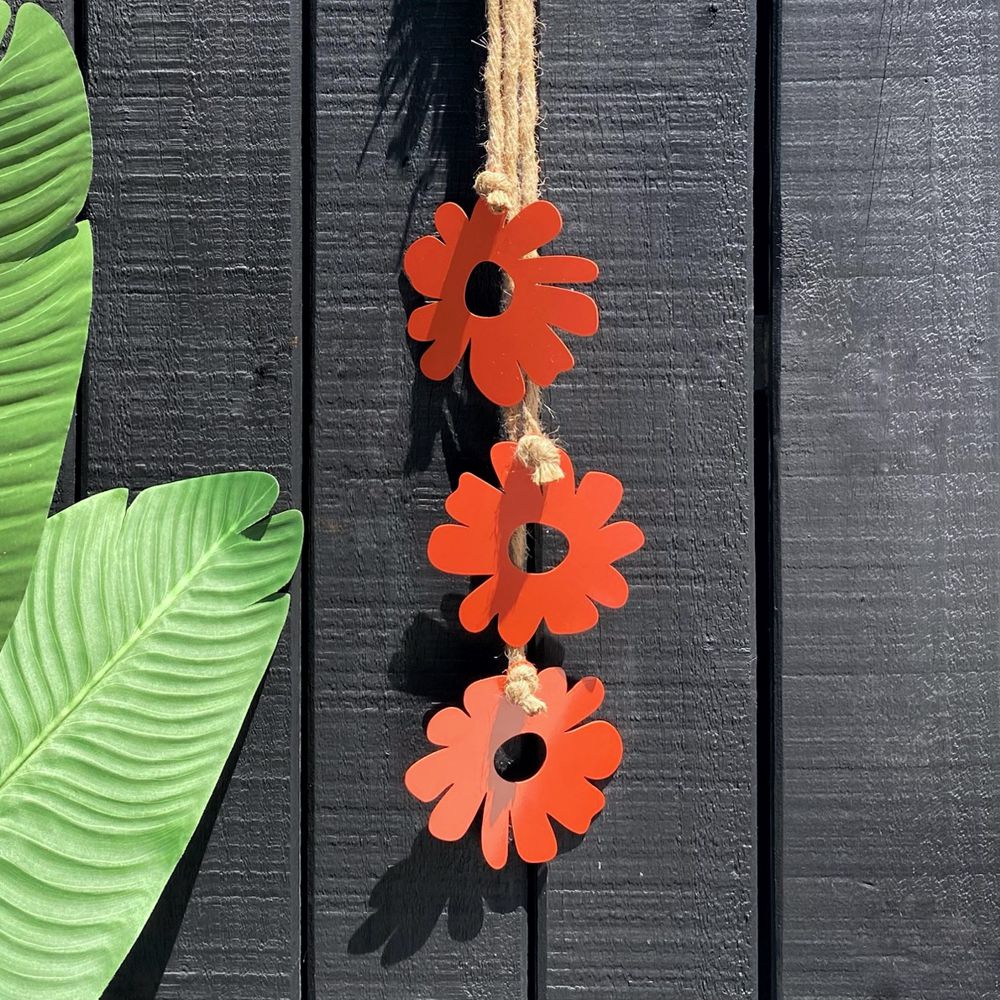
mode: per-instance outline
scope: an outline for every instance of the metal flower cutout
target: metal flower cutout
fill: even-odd
[[[493,402],[504,407],[517,404],[525,396],[524,374],[539,386],[550,386],[558,374],[573,367],[573,356],[552,328],[557,327],[571,334],[590,336],[598,330],[598,307],[589,295],[557,285],[593,282],[599,274],[596,263],[578,256],[537,255],[534,251],[555,238],[563,227],[558,208],[546,201],[534,201],[508,220],[505,213],[494,213],[482,198],[475,205],[471,218],[455,203],[441,204],[434,215],[439,237],[425,235],[413,243],[404,254],[404,270],[417,292],[432,300],[410,314],[407,329],[412,339],[432,344],[421,357],[420,368],[428,378],[439,380],[449,377],[470,347],[470,371],[476,386]],[[466,303],[466,286],[475,268],[485,262],[493,262],[509,276],[512,291],[508,305],[498,316],[481,316],[471,312]]]
[[[447,498],[445,509],[457,523],[436,526],[428,541],[428,557],[433,565],[444,572],[488,578],[464,598],[459,610],[460,623],[470,632],[481,632],[496,615],[500,636],[512,647],[522,647],[535,633],[543,619],[554,634],[583,632],[598,623],[597,604],[618,609],[628,598],[628,584],[612,563],[640,548],[645,538],[637,525],[626,521],[607,523],[622,499],[623,487],[618,478],[602,472],[587,472],[577,488],[569,455],[558,449],[564,478],[538,487],[532,480],[530,470],[516,459],[516,444],[502,441],[491,449],[491,460],[500,484],[499,489],[469,473],[463,474],[455,491]],[[567,556],[555,567],[542,573],[529,573],[515,565],[509,554],[510,537],[519,526],[532,523],[544,524],[562,533],[567,540]]]
[[[425,803],[440,797],[429,818],[430,834],[446,842],[463,838],[484,802],[481,836],[484,857],[495,870],[506,865],[511,828],[518,855],[526,862],[539,863],[551,860],[558,851],[550,817],[573,833],[584,834],[605,803],[604,793],[590,782],[610,777],[621,763],[623,748],[618,730],[607,721],[582,722],[602,704],[605,687],[595,676],[582,679],[569,690],[564,670],[552,666],[541,671],[539,692],[549,710],[531,717],[504,697],[505,677],[489,677],[475,682],[466,689],[463,708],[447,707],[433,715],[427,728],[428,741],[442,748],[415,762],[406,772],[405,785],[414,796]],[[545,756],[535,774],[513,783],[500,775],[493,764],[498,750],[510,740],[523,734],[535,734],[544,744]]]

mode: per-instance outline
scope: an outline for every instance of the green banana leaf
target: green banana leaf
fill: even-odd
[[[0,645],[5,638],[19,607],[49,510],[75,400],[88,330],[93,272],[91,234],[86,224],[72,224],[87,198],[92,159],[88,110],[83,83],[74,54],[60,26],[40,7],[28,3],[18,10],[11,39],[0,65]],[[0,0],[0,38],[12,18],[9,6]]]
[[[194,479],[147,489],[127,508],[127,492],[118,489],[85,500],[48,520],[32,579],[0,660],[0,999],[12,1000],[96,1000],[135,941],[203,813],[272,654],[287,613],[289,597],[275,595],[295,571],[302,540],[302,518],[296,510],[267,517],[277,495],[277,482],[267,474],[244,472]]]

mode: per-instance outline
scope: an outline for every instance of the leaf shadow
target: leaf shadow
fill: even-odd
[[[421,198],[433,186],[447,201],[456,201],[469,210],[474,200],[472,181],[482,162],[486,135],[480,96],[485,47],[477,42],[485,35],[485,8],[480,4],[441,0],[392,0],[385,42],[385,57],[379,78],[375,114],[356,163],[358,172],[372,152],[381,147],[386,161],[414,179],[398,248],[398,266],[413,235],[413,220]],[[410,403],[410,442],[403,469],[407,476],[429,468],[439,441],[452,485],[467,467],[461,456],[486,456],[481,468],[487,471],[489,446],[497,437],[498,414],[463,373],[435,383],[419,373],[419,358],[426,346],[407,340],[415,363]],[[399,290],[406,318],[424,301],[400,273]],[[478,291],[486,309],[491,298],[499,299],[499,289]]]
[[[386,56],[379,76],[376,112],[357,161],[358,172],[375,146],[383,143],[385,159],[402,171],[416,174],[399,251],[409,242],[413,216],[420,196],[429,189],[442,169],[445,200],[469,200],[473,176],[481,161],[485,135],[479,95],[485,48],[475,42],[486,33],[484,5],[453,0],[393,0],[386,35]]]

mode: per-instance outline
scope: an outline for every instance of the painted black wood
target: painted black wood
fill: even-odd
[[[542,45],[543,157],[546,191],[567,218],[560,248],[594,256],[603,271],[595,289],[604,317],[597,337],[573,344],[578,364],[547,393],[556,426],[581,474],[590,468],[611,471],[626,484],[622,510],[646,531],[646,547],[621,563],[632,592],[623,610],[604,612],[595,631],[562,640],[568,672],[602,676],[608,691],[604,714],[620,726],[626,747],[622,770],[606,789],[608,807],[581,844],[549,865],[547,901],[547,997],[631,998],[704,997],[729,1000],[754,997],[754,699],[750,450],[750,140],[753,70],[753,15],[742,2],[629,3],[546,0],[540,10],[546,26]]]
[[[89,209],[96,240],[95,305],[78,433],[82,436],[76,480],[83,495],[121,484],[138,489],[169,479],[236,468],[264,468],[281,480],[284,504],[299,504],[301,431],[298,322],[299,168],[293,96],[299,65],[299,38],[292,30],[295,8],[282,1],[263,10],[247,0],[222,0],[218,3],[88,0],[83,26],[95,145],[95,173]],[[223,997],[284,1000],[299,996],[299,734],[297,605],[292,608],[293,627],[287,630],[263,687],[241,751],[156,914],[107,995],[124,1000],[152,997],[205,1000]]]
[[[424,830],[428,810],[405,793],[401,780],[408,764],[428,751],[421,719],[434,704],[458,701],[468,681],[502,669],[498,639],[464,634],[456,620],[460,585],[427,565],[426,537],[443,516],[443,500],[465,469],[487,474],[489,445],[497,437],[497,412],[466,383],[430,383],[416,371],[417,352],[405,336],[406,312],[417,300],[400,275],[401,251],[416,235],[433,230],[433,210],[444,197],[467,203],[481,152],[479,90],[482,62],[483,6],[462,1],[372,0],[350,4],[321,0],[316,9],[315,282],[313,457],[314,674],[312,704],[311,902],[308,976],[317,1000],[343,996],[405,1000],[524,997],[527,986],[527,878],[521,865],[496,875],[484,864],[474,835],[454,846],[432,840]]]
[[[781,12],[780,497],[784,738],[783,971],[785,1000],[988,1000],[999,996],[1000,824],[997,661],[1000,590],[998,383],[1000,356],[997,213],[1000,194],[996,139],[1000,133],[1000,10],[988,0],[906,2],[785,0]]]

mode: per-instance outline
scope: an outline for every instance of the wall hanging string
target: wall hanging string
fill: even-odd
[[[537,145],[539,114],[537,87],[536,0],[487,0],[487,56],[484,77],[488,131],[486,164],[473,183],[476,191],[494,212],[505,212],[511,218],[521,207],[537,200],[540,192],[540,167]],[[542,398],[539,386],[527,378],[523,402],[504,410],[504,429],[509,440],[516,442],[518,459],[532,470],[533,480],[540,485],[563,478],[557,445],[543,430],[541,422]],[[527,657],[524,647],[508,647],[505,696],[532,716],[547,707],[537,695],[538,671]],[[527,526],[518,527],[511,538],[511,558],[518,567],[527,570],[528,560]],[[505,298],[511,297],[510,277],[504,274]]]

